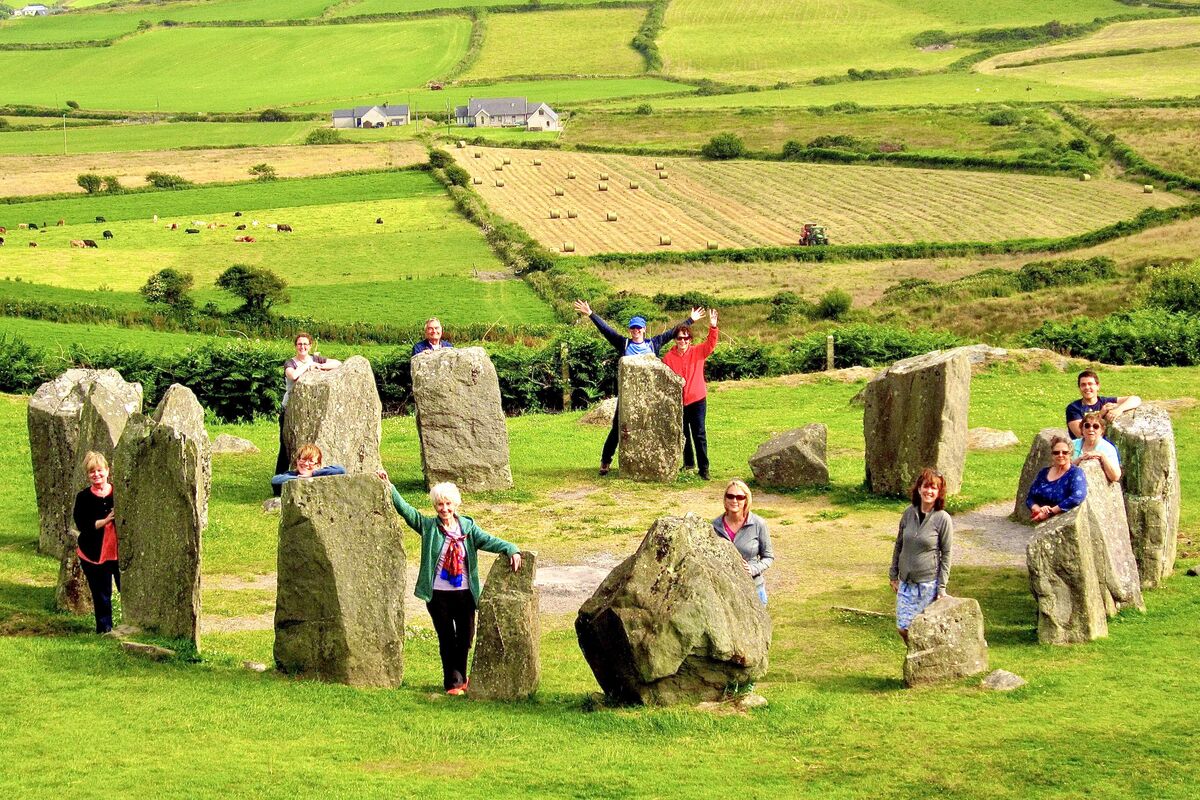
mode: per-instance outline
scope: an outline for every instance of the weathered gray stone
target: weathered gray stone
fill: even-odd
[[[1153,588],[1173,572],[1176,555],[1180,508],[1180,479],[1173,430],[1168,413],[1152,404],[1146,404],[1118,417],[1108,429],[1107,436],[1117,448],[1122,461],[1124,497],[1132,544],[1144,588]]]
[[[637,480],[666,482],[675,480],[682,461],[683,444],[682,403],[683,380],[653,355],[621,357],[618,368],[619,401],[618,408],[620,441],[618,455],[619,472],[624,476]]]
[[[535,586],[537,553],[524,551],[520,570],[513,573],[508,557],[498,557],[492,565],[481,593],[477,622],[477,633],[470,677],[470,695],[478,699],[513,701],[527,698],[536,692],[540,679],[540,625],[538,609],[538,593]]]
[[[121,644],[122,649],[129,654],[136,655],[156,661],[162,661],[172,658],[177,654],[173,650],[155,645],[129,641],[123,641]]]
[[[945,477],[948,494],[960,490],[967,443],[967,415],[969,403],[971,373],[970,360],[965,353],[954,354],[935,351],[899,361],[877,375],[864,389],[864,434],[866,446],[866,481],[870,490],[880,494],[903,496],[910,491],[912,483],[923,468],[934,467]]]
[[[1026,504],[1030,489],[1039,471],[1051,464],[1051,442],[1054,437],[1059,436],[1070,439],[1069,433],[1066,428],[1043,428],[1033,439],[1019,478],[1014,507],[1011,519],[1027,525],[1032,524],[1030,511]]]
[[[1019,440],[1012,430],[1002,430],[986,427],[977,427],[968,429],[968,450],[994,450],[1007,448],[1019,444]]]
[[[980,673],[987,669],[988,655],[984,632],[983,615],[976,599],[945,596],[929,605],[913,619],[908,629],[908,650],[904,664],[904,681],[907,687],[948,681]]]
[[[661,517],[653,524],[636,552],[612,571],[590,599],[581,606],[575,625],[580,647],[602,689],[616,701],[626,703],[669,704],[719,699],[731,684],[745,685],[761,677],[767,669],[772,623],[733,544],[713,535],[710,523],[690,513],[684,517]]]
[[[1005,692],[1014,690],[1023,686],[1027,685],[1027,681],[1013,673],[1002,669],[998,669],[993,671],[981,681],[981,687],[988,690]]]
[[[582,424],[604,426],[610,426],[616,413],[617,405],[617,398],[613,397],[602,400],[582,415],[578,422]]]
[[[478,346],[430,351],[413,358],[411,366],[417,426],[420,439],[423,470],[428,486],[445,481],[453,482],[466,492],[505,489],[512,486],[508,438],[497,373],[486,351]]]
[[[373,476],[361,475],[292,480],[284,485],[278,549],[274,656],[277,667],[285,672],[358,686],[396,687],[403,680],[404,600],[406,577],[402,532],[406,528],[392,506],[386,485]]]
[[[776,436],[759,446],[748,462],[757,483],[765,486],[788,488],[829,485],[829,477],[826,459],[827,431],[825,424],[812,423]]]
[[[302,444],[313,443],[322,450],[324,465],[342,465],[350,475],[373,474],[382,467],[379,453],[382,408],[370,363],[362,356],[351,356],[337,370],[307,370],[292,388],[285,415],[284,436],[289,452],[294,453]]]
[[[223,433],[216,436],[212,443],[211,450],[214,455],[221,454],[252,454],[260,452],[259,448],[252,442],[246,439]]]
[[[117,448],[113,472],[115,520],[120,539],[123,618],[130,623],[165,637],[191,639],[199,649],[201,538],[207,523],[207,509],[211,483],[211,457],[209,439],[204,423],[204,410],[190,389],[176,383],[167,390],[152,416],[136,415],[128,422]]]
[[[279,513],[281,510],[281,499],[276,497],[272,497],[262,502],[262,507],[263,513]]]
[[[260,662],[250,661],[243,661],[243,668],[253,672],[260,673],[266,672],[267,666]]]
[[[980,366],[1004,360],[1008,358],[1010,352],[1006,349],[991,346],[981,343],[971,345],[961,346],[944,351],[947,356],[953,357],[961,354],[967,356],[972,366]]]
[[[1093,536],[1093,550],[1106,611],[1113,617],[1120,609],[1131,607],[1145,611],[1139,574],[1131,543],[1123,495],[1120,482],[1110,483],[1100,464],[1094,460],[1082,462],[1081,467],[1087,479],[1088,492],[1082,508],[1089,518],[1089,528]]]
[[[1038,604],[1038,637],[1040,642],[1048,644],[1065,644],[1088,641],[1107,636],[1108,628],[1106,611],[1093,552],[1092,535],[1088,515],[1077,508],[1041,523],[1027,546],[1027,564],[1031,590]]]

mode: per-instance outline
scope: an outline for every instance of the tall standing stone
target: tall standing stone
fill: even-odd
[[[913,619],[908,629],[907,653],[904,665],[904,682],[908,687],[953,680],[986,671],[988,664],[987,642],[984,637],[983,616],[977,599],[946,596],[929,605]]]
[[[866,483],[873,493],[901,496],[906,495],[919,472],[926,467],[936,468],[945,478],[947,493],[955,493],[960,489],[967,448],[967,424],[971,374],[970,359],[965,353],[935,351],[896,362],[877,375],[864,389],[864,433],[866,448]]]
[[[621,703],[667,704],[719,699],[731,685],[747,685],[766,673],[772,623],[733,544],[714,535],[710,523],[690,513],[684,517],[661,517],[653,524],[636,552],[612,571],[578,613],[575,628],[580,647],[602,690]]]
[[[279,532],[274,654],[277,667],[284,672],[357,686],[396,687],[403,681],[403,668],[405,569],[406,561],[402,538],[406,526],[393,508],[387,486],[373,475],[297,479],[284,484]]]
[[[756,482],[764,486],[787,488],[806,486],[825,486],[829,484],[829,478],[826,458],[827,448],[827,430],[824,424],[812,423],[800,428],[794,429],[774,437],[759,446],[749,461]]]
[[[1010,517],[1015,521],[1028,525],[1032,523],[1030,511],[1026,504],[1030,489],[1039,471],[1051,464],[1051,442],[1057,435],[1070,440],[1071,438],[1066,428],[1044,428],[1033,439],[1019,478],[1013,513]]]
[[[1124,497],[1132,544],[1144,589],[1154,587],[1173,572],[1176,555],[1180,507],[1180,480],[1172,424],[1166,411],[1152,405],[1145,405],[1117,417],[1108,430],[1108,437],[1117,448],[1122,460]]]
[[[318,446],[322,452],[324,465],[342,465],[349,474],[373,474],[381,468],[380,449],[382,407],[370,363],[362,356],[352,356],[335,370],[307,370],[292,388],[285,414],[284,437],[289,452],[294,454],[301,445],[310,443]]]
[[[513,483],[510,466],[508,437],[497,373],[486,351],[481,346],[430,351],[415,356],[411,363],[412,381],[423,468],[428,486],[449,480],[468,492],[511,488]]]
[[[169,638],[191,639],[199,648],[199,622],[201,610],[201,537],[207,525],[207,509],[211,483],[211,454],[209,437],[204,425],[204,410],[190,389],[178,384],[169,387],[152,416],[135,415],[124,430],[114,460],[115,519],[119,537],[123,621]]]
[[[480,699],[512,701],[528,698],[537,690],[540,679],[540,625],[538,609],[538,594],[535,585],[537,553],[523,551],[521,569],[514,572],[507,557],[499,557],[494,561],[481,594],[477,622],[477,633],[470,676],[472,696]]]
[[[657,358],[647,355],[621,357],[618,368],[618,421],[620,440],[618,455],[619,472],[624,476],[637,480],[667,482],[675,480],[682,461],[683,444],[682,401],[683,380]]]
[[[1132,607],[1144,611],[1140,577],[1131,544],[1123,494],[1120,482],[1109,482],[1100,464],[1093,459],[1080,464],[1087,480],[1087,497],[1081,508],[1089,517],[1089,527],[1093,536],[1093,550],[1106,611],[1112,616],[1123,608]]]
[[[1077,508],[1041,523],[1027,546],[1027,565],[1031,589],[1038,606],[1038,637],[1040,642],[1050,644],[1065,644],[1089,641],[1107,636],[1108,628],[1106,611],[1093,550],[1093,536],[1088,515]]]

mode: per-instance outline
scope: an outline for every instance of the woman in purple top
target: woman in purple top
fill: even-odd
[[[1078,506],[1086,499],[1087,491],[1086,478],[1081,468],[1071,463],[1072,450],[1070,441],[1064,437],[1056,436],[1051,440],[1051,465],[1039,471],[1029,491],[1026,503],[1031,512],[1031,521],[1040,522]]]

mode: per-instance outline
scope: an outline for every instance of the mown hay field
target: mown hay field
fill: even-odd
[[[76,178],[81,172],[115,176],[127,188],[144,186],[147,173],[154,171],[175,174],[195,183],[244,181],[250,177],[249,168],[264,162],[275,168],[279,177],[303,177],[355,170],[397,168],[423,163],[427,157],[423,146],[413,141],[322,146],[318,153],[311,147],[297,146],[233,148],[211,150],[193,149],[170,152],[144,151],[114,154],[88,154],[73,156],[0,156],[0,196],[36,195],[80,191]]]
[[[462,17],[442,17],[372,25],[260,28],[160,28],[106,47],[48,51],[0,51],[0,75],[5,75],[5,101],[56,106],[71,98],[86,108],[191,111],[240,111],[278,104],[320,101],[334,95],[358,96],[373,93],[379,103],[379,93],[420,85],[448,70],[465,53],[471,22]],[[319,64],[321,68],[297,69],[297,64]]]
[[[1105,27],[1086,37],[1059,44],[1048,45],[997,55],[979,63],[974,69],[985,72],[1044,59],[1067,58],[1132,49],[1150,49],[1178,47],[1200,44],[1200,17],[1181,17],[1116,23]]]
[[[478,57],[464,77],[474,79],[536,74],[620,75],[644,72],[644,59],[630,44],[645,16],[644,10],[639,8],[565,10],[514,14],[492,14],[486,18],[484,43]]]
[[[1164,98],[1200,95],[1200,50],[1187,48],[1090,59],[1058,62],[1006,69],[1002,72],[1019,80],[1043,81],[1078,90],[1106,93],[1113,96],[1140,98]]]
[[[1193,108],[1139,108],[1135,109],[1080,109],[1084,114],[1108,130],[1151,162],[1166,169],[1194,176],[1200,176],[1200,138],[1196,135],[1200,127],[1200,110]]]
[[[1108,179],[1081,182],[1075,179],[994,173],[742,161],[712,162],[696,160],[471,147],[453,150],[460,164],[483,183],[473,186],[496,212],[517,222],[555,252],[570,240],[577,254],[666,250],[703,250],[710,241],[722,248],[796,244],[802,224],[814,220],[826,226],[835,245],[893,242],[981,241],[1070,235],[1133,216],[1143,208],[1179,205],[1183,200],[1167,193],[1143,194],[1140,186]],[[600,174],[608,174],[607,191],[598,191]],[[660,178],[654,164],[663,163],[667,179]],[[551,219],[551,209],[563,212],[560,219]],[[671,237],[670,245],[660,245],[660,236]],[[617,213],[617,222],[607,221],[608,212]],[[569,218],[568,210],[578,210],[578,218]]]

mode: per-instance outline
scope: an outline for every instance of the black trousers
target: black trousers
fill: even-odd
[[[685,467],[689,468],[695,466],[701,475],[709,475],[709,461],[707,452],[706,425],[706,398],[683,406],[683,417],[684,439],[683,462]]]
[[[96,632],[102,634],[111,631],[113,626],[112,597],[114,582],[118,592],[120,588],[119,561],[113,560],[94,565],[80,558],[80,565],[86,578],[92,598],[96,623]]]
[[[284,439],[284,412],[281,410],[279,418],[279,444],[275,469],[275,475],[283,474],[291,469],[291,458],[286,446]],[[272,490],[275,497],[280,497],[282,490],[282,484],[272,486]]]
[[[472,591],[468,590],[434,590],[427,606],[438,640],[443,672],[444,688],[448,690],[463,685],[467,677],[467,658],[474,637],[476,607]]]
[[[603,446],[601,461],[601,465],[610,465],[618,448],[619,442],[619,403],[614,412],[612,426]]]

